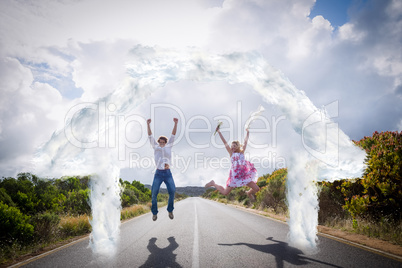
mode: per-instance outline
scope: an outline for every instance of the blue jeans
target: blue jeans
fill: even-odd
[[[151,190],[152,194],[152,205],[151,210],[153,215],[156,215],[158,213],[157,204],[157,196],[161,185],[163,181],[164,182],[167,188],[169,195],[167,210],[168,212],[172,212],[174,208],[173,206],[176,188],[175,185],[170,169],[163,170],[159,170],[157,169],[155,173],[153,182]]]

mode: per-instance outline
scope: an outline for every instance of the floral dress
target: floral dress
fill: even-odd
[[[257,171],[253,164],[245,159],[244,154],[242,153],[233,153],[231,157],[231,163],[232,163],[230,171],[229,177],[226,183],[226,186],[233,187],[239,187],[244,186],[253,181],[257,178]]]

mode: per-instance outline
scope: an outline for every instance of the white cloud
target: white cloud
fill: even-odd
[[[330,46],[332,39],[332,34],[333,28],[330,23],[321,16],[317,16],[312,19],[311,24],[303,30],[301,28],[299,33],[294,35],[292,43],[290,41],[288,56],[290,59],[298,61],[299,60],[304,60],[309,57],[316,57],[319,55]]]
[[[359,31],[355,31],[354,26],[354,24],[348,23],[345,24],[339,27],[339,39],[343,41],[349,42],[353,42],[357,43],[361,41],[365,37],[366,33],[364,32]]]
[[[0,139],[0,145],[2,149],[0,155],[1,162],[0,167],[1,170],[15,170],[16,165],[20,172],[23,168],[31,169],[31,160],[37,146],[50,138],[50,135],[56,128],[61,126],[60,121],[64,113],[63,107],[65,105],[59,92],[48,85],[37,82],[33,82],[33,76],[30,70],[22,65],[16,59],[6,58],[1,61],[0,68],[2,71],[0,78],[0,97],[1,101],[0,106],[1,128]]]
[[[10,170],[24,171],[23,167],[33,150],[56,130],[61,128],[68,108],[83,101],[95,101],[114,91],[124,80],[126,60],[130,49],[137,44],[153,46],[180,48],[193,46],[220,53],[255,50],[263,54],[267,61],[284,72],[294,84],[308,95],[317,106],[322,106],[339,99],[339,123],[341,128],[355,140],[376,131],[391,130],[400,124],[402,113],[400,106],[402,65],[401,44],[401,1],[370,1],[358,11],[350,10],[351,21],[335,30],[326,18],[319,16],[312,19],[308,17],[315,0],[261,1],[228,0],[219,2],[193,1],[97,1],[93,0],[66,2],[41,0],[33,2],[1,1],[0,6],[0,56],[2,61],[0,111],[0,143],[6,145],[1,163],[3,175],[10,175]],[[189,116],[206,111],[209,119],[223,111],[230,116],[236,116],[232,109],[237,100],[242,100],[246,111],[252,111],[260,102],[257,96],[249,96],[250,90],[241,91],[237,88],[218,83],[206,84],[213,92],[197,84],[183,82],[158,91],[141,106],[145,115],[152,102],[167,102],[177,105]],[[166,122],[159,131],[169,129],[170,125]],[[19,166],[6,171],[6,167]],[[289,135],[284,129],[282,136]],[[178,181],[186,182],[184,177]],[[24,130],[29,129],[29,136]]]
[[[177,0],[168,2],[159,0],[143,1],[118,0],[113,2],[92,0],[82,1],[56,1],[44,0],[30,3],[10,1],[2,1],[2,17],[1,22],[3,35],[6,35],[17,41],[23,41],[34,47],[51,44],[56,45],[65,45],[66,40],[71,39],[86,43],[97,41],[123,39],[140,40],[144,45],[179,46],[199,45],[204,43],[208,30],[208,21],[215,13],[214,8],[201,8],[199,1],[189,1]],[[7,29],[6,25],[13,25]]]
[[[76,45],[77,48],[74,52],[74,61],[71,62],[71,67],[73,71],[72,76],[76,86],[85,90],[80,100],[87,101],[95,101],[100,97],[102,97],[114,91],[124,79],[125,75],[125,62],[127,59],[128,51],[134,44],[133,42],[125,41],[117,41],[112,43],[106,42],[92,42],[89,44],[81,43]]]
[[[401,133],[402,129],[402,119],[401,119],[398,124],[397,127],[397,131],[400,131]]]

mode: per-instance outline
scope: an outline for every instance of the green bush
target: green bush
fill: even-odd
[[[65,211],[69,214],[76,215],[89,214],[91,210],[91,208],[88,201],[89,200],[90,190],[89,188],[85,189],[86,190],[81,189],[77,191],[69,191],[66,198],[65,205]]]
[[[123,208],[131,206],[135,204],[149,202],[151,199],[151,191],[138,181],[134,181],[131,183],[127,181],[123,182],[120,178],[120,184],[122,188],[121,196],[122,206]]]
[[[271,175],[267,176],[266,181],[266,186],[264,187],[256,194],[257,198],[257,202],[260,207],[265,207],[272,208],[276,213],[283,212],[287,211],[286,198],[286,189],[287,173],[287,169],[282,168],[273,172]]]
[[[134,204],[138,204],[139,201],[136,195],[136,193],[134,189],[129,188],[125,188],[121,195],[122,207],[128,207]]]
[[[7,192],[4,188],[0,188],[0,202],[2,202],[7,205],[13,207],[17,205],[12,201],[12,200],[8,193]]]
[[[159,193],[157,197],[157,202],[167,202],[169,198],[169,194],[163,194]]]
[[[333,183],[327,182],[318,182],[319,194],[319,205],[318,220],[319,224],[327,224],[332,221],[341,219],[345,219],[349,216],[349,212],[345,211],[343,207],[345,203],[344,196],[341,191],[340,187],[345,180],[340,181],[334,181]]]
[[[87,234],[92,230],[88,218],[91,212],[88,201],[90,193],[88,186],[91,176],[71,176],[58,179],[43,179],[29,173],[19,173],[16,179],[9,177],[0,179],[0,263],[27,253],[35,251],[47,244],[72,236]],[[126,186],[122,194],[122,204],[125,200],[128,204],[151,202],[151,191],[138,181],[126,182],[119,181]],[[168,201],[168,195],[160,194],[158,198],[162,205]],[[127,216],[132,216],[136,213],[141,213],[145,209],[141,208],[136,211],[130,211]]]
[[[56,214],[51,212],[43,212],[45,213],[37,214],[31,217],[31,222],[34,227],[34,232],[36,241],[40,242],[44,242],[51,241],[58,237],[58,225],[60,221],[60,217]]]
[[[265,187],[267,183],[267,180],[270,175],[271,174],[265,174],[261,176],[260,176],[257,181],[257,185],[261,188]]]
[[[366,162],[367,166],[361,183],[364,188],[363,192],[348,200],[347,209],[354,213],[361,214],[367,212],[374,218],[378,220],[385,216],[390,217],[396,222],[401,220],[402,180],[402,132],[374,132],[372,137],[365,137],[355,144],[366,150],[367,155]]]
[[[15,241],[22,242],[26,242],[31,241],[34,233],[34,227],[29,222],[31,216],[24,215],[18,208],[14,207],[10,207],[2,202],[0,202],[0,240],[7,245],[12,245]]]

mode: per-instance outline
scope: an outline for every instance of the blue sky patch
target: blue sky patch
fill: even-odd
[[[341,26],[346,23],[349,19],[347,11],[353,1],[351,0],[317,0],[310,14],[309,18],[314,18],[315,16],[320,15],[331,22],[332,26],[336,28],[337,27]]]
[[[76,87],[72,77],[71,73],[63,74],[56,72],[50,67],[48,63],[44,62],[36,63],[22,58],[18,58],[21,64],[30,69],[32,73],[35,82],[46,83],[58,90],[62,95],[64,97],[68,99],[73,99],[81,97],[83,93],[83,89]]]

